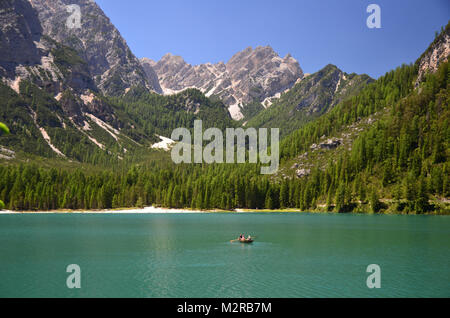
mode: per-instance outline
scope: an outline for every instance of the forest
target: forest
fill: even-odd
[[[449,136],[449,63],[443,63],[435,74],[429,74],[416,90],[413,84],[418,72],[416,64],[404,65],[369,84],[357,94],[340,103],[329,112],[295,131],[282,140],[280,147],[282,165],[306,151],[323,136],[332,137],[347,127],[377,113],[384,115],[355,139],[350,150],[328,159],[324,167],[315,167],[309,176],[298,178],[294,175],[262,176],[258,164],[172,164],[168,154],[161,154],[158,160],[144,160],[145,155],[135,162],[116,163],[109,168],[96,169],[86,164],[70,167],[44,167],[34,163],[0,165],[0,208],[15,210],[94,209],[113,209],[130,207],[157,206],[205,210],[218,209],[227,210],[240,209],[293,209],[305,211],[412,213],[449,213],[448,206],[443,201],[450,196],[450,177],[448,160]],[[122,99],[114,98],[109,101],[137,120],[150,123],[144,129],[146,134],[153,133],[151,123],[159,118],[156,112],[145,112],[145,105],[156,103],[163,109],[175,103],[166,103],[161,97],[135,92]],[[168,131],[174,124],[169,116],[161,122]],[[228,117],[216,116],[219,126],[228,124]],[[193,120],[188,113],[184,123],[189,127]],[[193,98],[204,98],[193,91]],[[209,111],[218,111],[213,106]]]

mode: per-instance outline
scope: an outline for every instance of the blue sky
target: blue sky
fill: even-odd
[[[182,56],[189,63],[194,65],[209,62],[227,61],[237,52],[249,47],[270,45],[281,57],[289,53],[298,60],[305,73],[314,73],[331,62],[346,72],[366,73],[373,77],[378,77],[388,71],[404,63],[414,62],[428,46],[434,38],[434,33],[447,24],[450,17],[450,0],[338,0],[314,0],[308,1],[294,0],[146,0],[95,0],[119,30],[136,56],[158,60],[167,52]],[[371,2],[381,6],[381,29],[369,29],[366,25],[367,16],[366,9]]]

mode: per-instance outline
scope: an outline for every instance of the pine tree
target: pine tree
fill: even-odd
[[[415,212],[420,213],[426,212],[428,210],[429,206],[428,199],[429,201],[427,187],[424,177],[421,177],[419,183],[419,187],[416,200],[414,202],[414,208]]]
[[[274,209],[274,204],[272,196],[272,190],[273,189],[269,188],[269,191],[266,192],[265,204],[265,208],[269,210],[270,210]]]
[[[336,192],[336,199],[335,197],[336,204],[336,208],[335,206],[336,212],[343,212],[346,204],[345,199],[346,195],[345,194],[345,185],[341,183],[338,188]]]
[[[369,202],[372,214],[373,213],[378,213],[380,210],[382,206],[377,193],[375,189],[372,189],[371,194],[370,192]]]
[[[332,193],[331,188],[328,192],[327,197],[327,201],[326,203],[327,207],[327,211],[331,211],[332,205],[333,204]]]
[[[141,208],[145,207],[144,206],[144,202],[142,198],[143,197],[139,197],[136,203],[136,207]]]
[[[434,146],[433,153],[433,163],[437,164],[440,163],[445,162],[446,158],[446,156],[445,149],[443,145],[442,140],[440,137],[438,137]]]
[[[285,181],[284,181],[281,186],[280,193],[280,206],[281,208],[285,208],[289,207],[289,190],[288,183]]]

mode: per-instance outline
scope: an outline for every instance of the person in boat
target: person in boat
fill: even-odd
[[[242,234],[239,236],[239,240],[245,240],[245,236],[246,235]]]
[[[250,241],[251,240],[251,236],[249,234],[247,240]]]

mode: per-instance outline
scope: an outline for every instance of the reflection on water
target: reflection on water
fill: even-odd
[[[317,297],[345,297],[349,296],[372,297],[449,297],[450,293],[448,284],[450,251],[449,246],[450,218],[437,216],[393,216],[274,213],[270,214],[123,214],[116,215],[80,214],[0,215],[0,267],[0,297]],[[69,291],[65,284],[67,276],[65,269],[68,264],[79,264],[82,272],[82,289]],[[382,289],[372,291],[366,287],[366,267],[370,264],[380,264],[382,272]],[[241,233],[256,235],[256,241],[249,245],[231,241]]]

